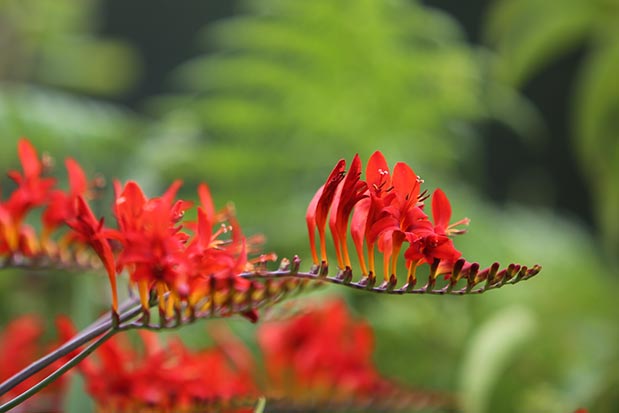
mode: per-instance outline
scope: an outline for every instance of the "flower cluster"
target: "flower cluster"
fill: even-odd
[[[429,196],[420,189],[423,182],[406,163],[397,163],[391,172],[382,153],[377,151],[370,158],[367,165],[365,180],[361,179],[362,171],[361,161],[358,155],[354,157],[348,172],[344,160],[339,161],[322,187],[317,191],[308,208],[306,217],[314,265],[327,262],[326,241],[326,230],[327,218],[334,243],[339,270],[351,269],[347,240],[347,233],[350,220],[350,232],[364,277],[371,282],[376,278],[375,249],[382,253],[384,279],[386,283],[395,283],[399,256],[403,247],[409,287],[416,283],[416,269],[423,264],[436,265],[435,275],[443,274],[449,277],[457,264],[459,275],[464,275],[475,266],[460,259],[462,254],[454,246],[452,236],[466,232],[460,226],[469,224],[469,219],[463,219],[451,224],[451,207],[448,199],[442,190],[436,189],[432,195],[432,221],[424,210],[424,202]],[[316,249],[315,234],[319,230],[320,260]]]
[[[21,139],[18,144],[18,153],[23,171],[12,170],[8,174],[17,186],[6,200],[0,200],[0,256],[7,257],[8,261],[18,262],[24,258],[47,258],[57,261],[67,258],[71,247],[75,246],[78,251],[84,247],[72,234],[66,234],[55,241],[52,237],[53,233],[63,226],[67,221],[75,219],[78,213],[76,202],[78,198],[87,199],[93,194],[81,166],[71,158],[67,158],[65,163],[68,174],[70,188],[66,191],[57,188],[55,178],[43,176],[49,166],[49,158],[40,159],[34,147],[25,139]],[[25,223],[26,216],[36,208],[43,208],[41,234],[37,234],[34,228]]]
[[[180,181],[175,181],[161,197],[147,198],[137,183],[130,181],[123,186],[114,181],[115,197],[113,212],[118,224],[116,229],[106,227],[96,219],[82,198],[78,198],[79,215],[76,220],[68,223],[96,252],[103,262],[112,281],[116,273],[127,270],[132,284],[137,286],[143,308],[148,310],[152,296],[157,298],[162,315],[171,316],[184,305],[190,311],[211,310],[231,295],[231,291],[247,291],[251,282],[236,275],[252,269],[254,263],[276,259],[273,254],[260,256],[256,261],[248,260],[248,253],[256,250],[259,239],[248,240],[243,234],[235,218],[233,209],[230,205],[220,212],[216,213],[207,184],[201,184],[198,189],[200,204],[197,209],[197,221],[184,222],[183,217],[193,203],[174,198],[181,185]],[[115,282],[112,283],[115,310],[117,307]],[[112,240],[119,245],[117,254],[112,253]],[[255,319],[255,313],[245,313],[251,319]],[[210,297],[206,302],[200,302],[204,297]]]
[[[330,301],[322,304],[321,308],[306,312],[296,317],[285,320],[266,323],[262,325],[258,332],[258,341],[264,354],[266,368],[272,387],[275,392],[300,401],[308,398],[317,397],[334,400],[341,399],[345,400],[356,397],[369,397],[384,384],[372,362],[373,342],[373,333],[369,325],[362,321],[352,319],[343,301]]]
[[[72,158],[66,161],[70,187],[68,191],[57,189],[55,179],[43,176],[45,164],[28,141],[23,139],[17,144],[23,172],[11,171],[9,175],[17,186],[6,201],[0,202],[0,253],[13,263],[24,259],[51,260],[57,264],[74,258],[74,262],[84,261],[86,247],[92,248],[103,264],[111,285],[113,311],[118,312],[117,275],[127,270],[132,285],[136,286],[144,309],[150,308],[152,299],[158,300],[161,313],[168,317],[183,309],[189,311],[214,311],[216,307],[238,293],[261,287],[236,275],[254,269],[254,264],[274,260],[275,254],[260,255],[256,260],[249,260],[248,255],[256,252],[260,242],[260,237],[247,239],[242,232],[230,205],[216,213],[207,184],[201,184],[198,189],[199,204],[196,221],[183,221],[184,215],[194,203],[174,198],[182,182],[175,181],[162,196],[147,198],[137,183],[130,181],[123,185],[119,181],[114,182],[115,195],[113,213],[117,223],[116,228],[106,226],[103,219],[95,216],[89,204],[92,192],[82,169]],[[41,235],[23,221],[25,217],[32,209],[43,207],[43,229]],[[60,237],[52,237],[53,232],[64,226],[71,228]],[[251,308],[241,313],[253,320],[257,317]]]
[[[220,408],[253,411],[234,403],[254,400],[261,395],[290,403],[300,410],[327,401],[327,410],[334,411],[360,404],[393,411],[401,407],[445,404],[445,397],[436,399],[424,393],[403,392],[380,376],[371,361],[373,337],[369,326],[351,318],[342,302],[332,302],[298,317],[263,324],[258,331],[258,343],[264,359],[256,362],[247,348],[227,332],[215,334],[217,347],[200,351],[188,350],[177,340],[162,346],[150,330],[172,329],[199,319],[240,314],[256,322],[258,308],[325,282],[386,294],[460,294],[479,293],[534,277],[542,267],[511,264],[499,272],[499,263],[480,271],[478,264],[466,262],[454,245],[452,236],[463,233],[467,218],[451,224],[451,206],[445,194],[438,188],[431,196],[431,218],[425,211],[424,201],[430,197],[421,187],[422,181],[405,163],[397,163],[391,172],[380,151],[370,157],[363,180],[360,156],[355,156],[347,172],[344,159],[339,162],[310,202],[306,216],[314,265],[308,273],[300,270],[301,258],[282,259],[277,270],[266,270],[266,262],[277,260],[274,254],[258,255],[261,237],[245,237],[230,205],[217,212],[207,184],[198,185],[197,203],[176,198],[182,181],[175,181],[161,196],[147,197],[137,183],[113,181],[114,199],[111,212],[117,224],[111,227],[93,213],[90,204],[97,192],[76,161],[66,159],[69,189],[61,190],[54,179],[45,175],[50,165],[49,158],[40,156],[26,139],[17,143],[22,169],[8,174],[16,186],[0,206],[0,268],[20,266],[33,267],[90,268],[103,265],[112,290],[112,311],[75,335],[65,320],[61,330],[65,342],[43,358],[29,365],[16,354],[32,357],[40,330],[21,321],[9,327],[0,339],[0,384],[1,412],[18,405],[79,363],[89,391],[102,411],[208,411]],[[144,352],[137,352],[113,335],[130,329],[140,329]],[[119,305],[116,282],[119,274],[128,274],[129,283],[138,294]],[[326,238],[327,222],[333,238],[339,271],[335,276],[328,274]],[[364,277],[354,282],[348,243],[348,227]],[[418,267],[429,265],[428,281],[422,288],[415,288]],[[376,287],[376,249],[381,253],[385,282]],[[403,254],[408,282],[398,288],[397,268]],[[34,210],[41,211],[40,231],[27,223],[35,221],[28,215]],[[446,285],[439,289],[435,284],[438,275],[444,275]],[[159,318],[151,321],[151,306],[159,308]],[[102,345],[94,360],[84,358]],[[315,232],[320,238],[317,250]]]
[[[250,356],[246,348],[239,342],[231,341],[222,346],[201,350],[190,350],[179,340],[173,340],[164,345],[158,340],[156,332],[140,331],[142,351],[138,351],[128,343],[125,336],[118,336],[104,344],[96,353],[95,360],[87,359],[80,365],[80,370],[84,376],[86,384],[86,390],[95,401],[99,410],[103,412],[138,412],[147,411],[170,412],[211,411],[233,411],[233,405],[243,405],[254,401],[258,395],[251,373],[251,366],[245,364]],[[229,358],[227,355],[241,353],[243,357]],[[238,410],[238,412],[250,412],[254,410]]]
[[[143,351],[137,352],[120,336],[108,341],[95,354],[95,359],[83,361],[79,368],[85,377],[87,391],[95,400],[100,411],[121,413],[126,412],[155,411],[165,412],[202,411],[252,412],[248,407],[261,395],[267,396],[269,406],[277,405],[285,411],[284,407],[323,406],[330,411],[347,410],[356,406],[372,406],[392,409],[431,406],[440,406],[450,402],[446,396],[400,388],[379,375],[372,361],[373,332],[366,323],[351,316],[342,301],[328,301],[295,317],[262,323],[257,332],[258,343],[262,359],[257,362],[247,347],[222,326],[211,329],[215,347],[201,350],[189,350],[177,339],[162,345],[153,332],[140,332]],[[266,377],[261,366],[266,367]]]

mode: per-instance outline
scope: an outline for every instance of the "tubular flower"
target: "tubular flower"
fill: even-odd
[[[262,324],[258,331],[258,341],[264,354],[268,376],[275,392],[293,399],[330,399],[346,399],[371,395],[383,382],[372,364],[373,340],[371,328],[362,321],[353,321],[341,300],[321,304],[321,307],[287,320]]]
[[[197,351],[189,350],[177,338],[166,345],[159,342],[156,333],[141,330],[140,334],[142,351],[137,351],[130,346],[124,336],[117,336],[101,346],[94,355],[95,360],[87,359],[80,364],[80,369],[85,378],[87,391],[95,401],[98,411],[119,413],[155,411],[160,412],[219,411],[243,413],[254,410],[237,406],[251,404],[258,394],[251,375],[253,371],[245,365],[236,365],[237,360],[228,356],[232,353],[248,353],[247,349],[237,341],[226,341],[225,349],[218,347]]]
[[[480,271],[479,265],[467,262],[454,244],[453,237],[466,232],[460,227],[470,222],[465,218],[450,224],[452,211],[448,198],[442,190],[436,189],[432,195],[432,220],[425,212],[426,191],[421,191],[422,181],[407,164],[399,162],[391,172],[382,153],[377,151],[369,159],[365,173],[365,180],[361,179],[360,157],[355,156],[348,173],[343,160],[339,161],[324,186],[319,189],[310,203],[307,213],[309,236],[317,277],[325,278],[327,263],[324,248],[325,216],[330,213],[330,229],[335,245],[335,252],[340,272],[336,278],[330,281],[383,292],[394,291],[398,282],[397,269],[402,254],[407,271],[407,283],[397,289],[398,293],[425,293],[434,291],[434,283],[438,275],[443,275],[450,283],[439,291],[460,294],[468,293],[481,281],[488,280],[486,287],[474,291],[479,292],[532,277],[540,271],[540,266],[527,267],[514,264],[499,272],[499,263]],[[351,283],[352,273],[347,247],[346,233],[349,222],[351,234],[363,276],[360,281]],[[427,286],[415,290],[417,268],[422,265],[430,265],[430,273]],[[382,254],[384,281],[380,287],[374,287],[376,276],[376,249]],[[322,263],[319,268],[314,235],[316,228],[321,237],[320,246]],[[467,281],[467,286],[457,290],[453,290],[456,283],[464,277]]]
[[[18,152],[22,171],[12,170],[8,174],[16,186],[6,200],[0,200],[0,256],[6,256],[9,262],[36,265],[77,266],[92,265],[83,259],[84,244],[70,232],[63,231],[60,236],[55,236],[68,222],[76,219],[79,211],[78,198],[82,196],[89,196],[88,190],[89,184],[79,164],[70,158],[66,160],[70,189],[66,191],[56,187],[56,180],[42,175],[48,169],[45,158],[40,159],[34,147],[25,138],[18,141]],[[40,235],[24,221],[26,216],[41,206],[44,211],[41,217],[43,229]]]
[[[48,239],[51,233],[69,220],[73,219],[78,215],[77,198],[81,196],[86,197],[89,186],[85,173],[79,164],[71,158],[65,159],[65,166],[67,171],[70,188],[68,192],[57,189],[53,190],[50,194],[48,204],[42,216],[42,220],[44,227],[43,238]]]
[[[140,349],[130,346],[125,336],[116,336],[102,345],[91,357],[82,361],[78,368],[85,378],[86,390],[95,401],[98,411],[119,413],[138,412],[254,412],[250,407],[261,394],[267,397],[269,406],[275,405],[277,411],[306,411],[302,408],[324,411],[357,411],[356,406],[368,411],[408,411],[413,408],[446,406],[451,402],[446,396],[403,388],[379,375],[372,361],[373,345],[373,333],[370,326],[361,320],[353,319],[342,301],[330,301],[319,308],[314,308],[290,318],[263,323],[257,332],[258,363],[251,351],[222,324],[208,329],[214,345],[208,349],[190,350],[178,339],[162,343],[154,332],[140,331]]]
[[[334,239],[339,268],[343,269],[351,266],[347,243],[347,232],[349,217],[355,204],[366,197],[367,184],[360,180],[361,174],[361,160],[357,154],[353,159],[349,170],[345,178],[339,185],[332,205],[333,213],[331,213],[329,223],[331,232]]]
[[[115,197],[114,212],[118,225],[118,229],[108,229],[104,232],[121,246],[115,258],[116,271],[128,270],[131,281],[138,289],[142,305],[145,309],[150,308],[150,300],[153,295],[158,299],[160,312],[169,318],[177,311],[213,311],[237,292],[243,292],[250,289],[251,281],[238,277],[240,273],[253,268],[252,261],[248,259],[248,250],[257,249],[244,236],[235,218],[233,209],[229,207],[217,214],[214,209],[209,190],[205,184],[200,185],[198,191],[201,204],[197,210],[198,222],[183,222],[182,218],[187,210],[192,207],[192,203],[174,198],[181,185],[181,181],[175,181],[162,196],[148,199],[135,182],[129,182],[123,187],[115,181]],[[245,315],[254,321],[256,315],[250,311]],[[268,256],[265,260],[273,260],[276,256]]]
[[[23,225],[23,220],[29,211],[44,204],[48,201],[52,187],[55,183],[55,179],[42,177],[44,167],[33,146],[26,139],[20,139],[18,143],[18,153],[23,173],[15,170],[9,171],[8,176],[14,181],[17,186],[6,201],[0,202],[0,253],[13,254],[20,251],[20,238],[29,236],[28,226]],[[28,244],[33,246],[33,240]]]
[[[319,264],[319,261],[315,246],[315,231],[318,229],[320,246],[320,258],[323,262],[327,262],[325,229],[328,215],[336,193],[339,183],[344,179],[345,173],[345,160],[341,159],[336,165],[329,176],[325,184],[319,188],[308,207],[306,215],[306,219],[314,264]]]
[[[264,285],[237,276],[246,271],[262,272],[265,262],[276,260],[275,254],[260,255],[256,260],[247,257],[259,251],[261,241],[259,237],[246,238],[240,228],[231,205],[216,213],[207,185],[203,184],[198,187],[199,204],[196,223],[184,220],[184,213],[193,206],[192,202],[176,199],[176,194],[181,186],[181,181],[174,182],[165,193],[158,197],[147,198],[137,183],[131,181],[123,185],[114,181],[115,198],[113,212],[118,227],[108,227],[102,218],[96,217],[89,204],[92,194],[91,187],[80,165],[70,158],[65,161],[69,184],[68,190],[57,188],[55,179],[43,177],[45,163],[27,140],[21,139],[17,146],[23,171],[9,171],[9,176],[17,186],[6,200],[0,200],[0,257],[5,257],[4,265],[83,267],[100,266],[89,251],[93,251],[105,269],[111,286],[113,311],[118,314],[117,276],[126,270],[132,285],[136,287],[145,311],[153,305],[152,298],[158,302],[160,311],[166,319],[174,315],[194,317],[196,313],[215,315],[243,314],[252,321],[256,321],[255,302],[268,302],[268,292],[262,293]],[[34,208],[42,208],[41,220],[43,229],[40,234],[24,223],[24,219]],[[332,199],[333,193],[323,200],[321,205]],[[336,188],[330,186],[329,191],[334,193]]]
[[[304,406],[316,406],[322,411],[357,411],[356,407],[361,406],[363,411],[409,411],[413,409],[446,406],[451,402],[443,395],[405,389],[381,376],[373,363],[374,339],[372,327],[361,319],[356,319],[348,312],[346,304],[340,300],[330,300],[318,306],[311,306],[305,311],[291,318],[262,323],[257,332],[258,343],[263,355],[263,364],[266,368],[267,384],[265,394],[281,402],[283,411],[291,410],[302,411]],[[287,409],[283,407],[297,406],[297,409]]]
[[[76,214],[66,221],[66,224],[73,229],[72,237],[85,245],[90,245],[100,259],[108,275],[112,290],[112,308],[116,312],[118,308],[118,301],[116,281],[115,261],[111,245],[107,237],[103,219],[98,220],[82,196],[78,196],[77,203]]]
[[[336,246],[335,250],[340,269],[351,268],[346,245],[346,233],[349,219],[352,212],[351,234],[357,252],[363,275],[372,279],[375,277],[375,248],[383,253],[384,278],[387,283],[395,276],[400,252],[405,243],[409,244],[404,254],[409,271],[412,275],[416,266],[422,263],[432,264],[435,259],[446,261],[452,264],[460,258],[461,254],[454,247],[450,236],[464,232],[453,229],[455,225],[466,224],[468,220],[463,220],[451,226],[448,224],[451,214],[449,202],[441,190],[437,190],[433,197],[433,208],[434,224],[424,212],[425,193],[420,194],[420,179],[409,166],[403,163],[397,163],[391,173],[383,155],[377,151],[370,157],[366,171],[366,181],[360,180],[361,170],[359,157],[355,156],[351,168],[345,176],[333,199],[327,198],[319,208],[320,201],[311,203],[308,210],[309,222],[320,215],[321,217],[331,209],[330,227]],[[325,187],[333,180],[334,171],[341,177],[344,163],[340,161],[329,178]],[[320,233],[324,233],[324,222],[314,219]],[[321,187],[314,199],[323,200]],[[364,249],[364,243],[367,250],[369,269],[366,263]],[[311,248],[315,250],[312,234],[310,234]],[[449,272],[444,265],[441,270]]]

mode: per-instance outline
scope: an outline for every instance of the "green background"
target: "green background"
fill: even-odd
[[[408,161],[430,190],[441,186],[452,200],[455,218],[471,217],[469,233],[455,241],[467,259],[486,266],[495,261],[543,265],[541,276],[520,285],[472,297],[384,297],[329,288],[324,294],[344,295],[356,313],[368,318],[376,332],[376,364],[383,374],[411,386],[458,393],[465,412],[569,412],[584,406],[595,412],[614,412],[619,408],[619,311],[615,301],[619,260],[619,20],[619,3],[615,0],[565,0],[541,3],[531,0],[420,2],[411,0],[219,1],[154,1],[0,0],[0,170],[16,167],[16,141],[23,135],[56,158],[60,176],[63,156],[75,157],[91,176],[99,172],[108,178],[135,179],[154,197],[176,178],[185,180],[183,196],[191,198],[198,182],[209,182],[218,207],[233,200],[245,233],[265,233],[269,249],[283,257],[298,254],[309,261],[304,219],[306,205],[338,159],[360,154],[364,160],[376,149],[383,151],[390,163]],[[0,274],[0,324],[22,313],[77,314],[75,321],[80,326],[108,305],[104,276],[2,270]],[[207,343],[203,325],[181,332],[191,345]],[[86,402],[77,386],[68,410],[79,411]],[[234,320],[235,330],[248,339],[254,326]],[[96,207],[103,215],[112,194],[108,194]],[[4,197],[11,185],[2,178]]]

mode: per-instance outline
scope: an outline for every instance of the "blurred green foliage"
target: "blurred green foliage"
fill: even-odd
[[[118,171],[117,166],[128,161],[122,155],[128,155],[133,144],[131,137],[141,126],[137,116],[119,106],[100,100],[100,97],[114,97],[130,88],[139,72],[139,61],[134,50],[119,40],[103,38],[96,33],[99,5],[97,1],[60,0],[51,2],[43,0],[1,0],[0,5],[0,133],[0,165],[15,166],[15,143],[20,136],[28,136],[36,144],[46,142],[45,149],[53,155],[71,153],[94,171],[107,172]],[[110,159],[117,159],[117,164],[110,163]]]
[[[489,13],[486,38],[497,50],[501,57],[496,60],[496,74],[502,80],[514,86],[521,86],[545,65],[565,53],[584,48],[586,55],[573,89],[573,115],[571,123],[574,152],[579,156],[583,173],[591,185],[600,230],[603,236],[610,259],[618,264],[619,240],[619,188],[617,181],[619,174],[619,63],[619,0],[566,0],[542,3],[532,0],[502,0],[495,2]]]
[[[583,172],[596,192],[595,205],[611,258],[617,256],[619,149],[617,135],[618,65],[616,1],[567,1],[542,3],[525,0],[497,1],[489,14],[488,36],[499,54],[468,44],[456,20],[417,1],[352,0],[299,2],[279,0],[249,1],[241,12],[204,29],[199,37],[204,51],[170,74],[172,88],[166,96],[148,96],[145,105],[148,115],[137,114],[103,99],[119,95],[139,74],[136,56],[129,47],[96,34],[98,1],[0,1],[0,164],[4,170],[15,165],[15,141],[23,134],[60,159],[64,153],[77,158],[91,174],[101,171],[109,177],[138,179],[154,195],[176,178],[184,179],[189,194],[201,180],[209,183],[217,204],[234,199],[245,232],[267,234],[270,248],[287,257],[296,253],[309,260],[303,216],[309,199],[338,159],[359,152],[363,159],[380,148],[391,162],[407,160],[432,189],[440,183],[452,200],[455,218],[472,218],[470,233],[455,242],[467,258],[488,266],[494,261],[544,265],[542,273],[531,281],[476,297],[389,297],[346,292],[352,307],[369,318],[376,330],[377,362],[384,374],[412,385],[460,393],[465,413],[538,411],[569,412],[584,405],[592,412],[610,412],[618,410],[619,366],[619,313],[613,296],[619,273],[602,258],[600,243],[577,220],[510,200],[502,209],[494,205],[478,190],[481,179],[475,171],[484,161],[475,122],[488,118],[503,120],[525,137],[535,119],[515,89],[550,59],[587,40],[587,58],[578,81],[574,103],[575,152],[583,159]],[[15,312],[64,309],[83,316],[107,301],[101,294],[89,301],[76,290],[100,291],[93,285],[68,288],[72,275],[46,281],[43,274],[2,273],[0,279],[0,320]],[[180,332],[193,344],[205,343],[202,326]],[[253,326],[240,322],[233,325],[242,337],[250,337]],[[67,405],[83,406],[76,391]],[[55,298],[44,304],[51,289]]]
[[[0,5],[0,47],[2,51],[2,60],[0,60],[0,79],[4,80],[34,82],[85,92],[108,96],[112,96],[127,89],[134,81],[137,75],[138,61],[133,51],[122,42],[98,37],[95,31],[97,23],[98,0],[58,0],[51,2],[43,0],[1,0]]]
[[[491,86],[483,74],[484,61],[482,53],[467,45],[456,22],[445,14],[410,1],[331,1],[295,2],[270,0],[247,2],[244,12],[233,18],[223,20],[203,32],[202,37],[214,51],[190,60],[175,72],[174,79],[182,93],[158,98],[151,104],[171,122],[192,120],[201,133],[188,135],[182,147],[178,146],[178,132],[157,141],[160,155],[156,161],[168,182],[182,168],[190,167],[193,175],[209,179],[221,197],[234,199],[243,222],[260,221],[261,230],[276,235],[270,245],[288,255],[294,253],[301,240],[302,215],[309,195],[308,188],[317,188],[339,156],[350,159],[356,151],[365,159],[376,149],[381,149],[389,158],[412,161],[416,168],[454,171],[457,162],[473,155],[476,143],[471,121],[491,115],[483,96]],[[251,209],[253,220],[243,219],[246,209]],[[291,222],[300,222],[295,231],[290,231]],[[265,196],[272,200],[255,202]],[[192,151],[182,150],[190,144]]]
[[[181,68],[179,75],[180,81],[190,92],[199,92],[202,98],[195,104],[199,119],[213,139],[260,142],[268,145],[261,150],[267,154],[276,149],[306,149],[308,140],[323,140],[309,155],[317,156],[331,149],[347,150],[351,146],[362,147],[385,140],[402,144],[399,150],[404,153],[413,148],[408,142],[412,137],[427,148],[416,148],[418,160],[430,154],[441,159],[454,159],[453,148],[442,141],[452,137],[456,122],[478,118],[483,112],[480,69],[473,50],[464,43],[458,25],[444,14],[404,1],[381,2],[376,0],[293,2],[270,0],[249,2],[248,14],[225,20],[205,33],[206,40],[215,42],[217,53],[198,58]],[[439,149],[431,152],[427,147],[432,144]]]

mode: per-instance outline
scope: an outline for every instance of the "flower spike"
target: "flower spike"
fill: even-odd
[[[377,151],[370,157],[366,171],[366,181],[361,180],[360,158],[356,155],[347,174],[343,160],[339,161],[324,186],[319,189],[308,207],[307,218],[313,260],[316,267],[318,260],[314,240],[314,230],[318,227],[321,244],[321,260],[326,263],[324,244],[324,224],[326,216],[330,212],[329,225],[334,242],[340,273],[333,277],[328,276],[326,265],[305,274],[296,272],[295,277],[322,280],[361,289],[393,294],[417,293],[456,294],[477,293],[530,278],[539,273],[541,267],[536,265],[531,268],[514,264],[499,272],[498,263],[480,272],[478,263],[468,263],[454,244],[452,237],[466,232],[456,227],[470,223],[466,218],[450,225],[452,211],[450,203],[443,190],[437,189],[432,196],[432,222],[423,210],[426,191],[421,192],[421,180],[407,164],[401,162],[396,164],[391,174],[382,152]],[[362,277],[358,282],[353,280],[346,240],[348,218],[352,212],[351,234],[358,256]],[[382,253],[384,283],[375,287],[375,247]],[[398,267],[402,249],[405,266],[407,270],[406,284],[398,286]],[[426,286],[420,288],[416,286],[419,267],[429,267]],[[287,277],[286,270],[269,274],[269,278]],[[440,288],[436,284],[440,275],[448,282]],[[466,286],[458,287],[460,279],[466,279]],[[366,264],[363,246],[367,248],[368,260]],[[242,274],[249,279],[256,279],[251,273]],[[480,288],[482,280],[486,284]]]

